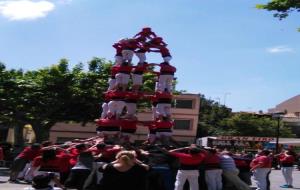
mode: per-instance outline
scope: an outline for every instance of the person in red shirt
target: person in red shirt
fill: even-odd
[[[108,163],[114,160],[115,159],[115,155],[122,150],[122,147],[119,145],[108,145],[103,142],[98,144],[94,147],[88,150],[88,151],[92,152],[92,153],[95,157],[97,162],[106,162]]]
[[[138,92],[132,91],[128,91],[125,97],[125,100],[127,112],[125,116],[127,118],[135,118],[136,116],[137,108],[137,104],[139,100],[143,97],[143,94]]]
[[[160,91],[155,93],[155,97],[157,101],[156,109],[157,115],[161,120],[164,117],[169,118],[170,120],[171,116],[171,110],[172,96],[173,95],[168,92],[160,92]]]
[[[149,65],[147,62],[142,62],[144,63],[138,63],[138,65],[134,67],[133,71],[132,72],[132,79],[133,85],[132,83],[132,88],[134,91],[138,91],[143,84],[143,74],[146,72]]]
[[[162,144],[167,145],[169,145],[171,141],[176,144],[176,143],[172,138],[172,129],[174,125],[174,122],[168,118],[167,117],[163,117],[163,118],[156,121],[154,121],[154,123],[156,131],[156,140],[159,140]]]
[[[125,39],[123,39],[118,42],[113,44],[113,46],[116,50],[115,59],[115,64],[117,65],[121,65],[123,61],[122,53],[123,47],[123,45],[122,44]]]
[[[172,88],[174,77],[174,73],[176,72],[176,68],[172,66],[167,62],[164,62],[160,64],[160,71],[158,81],[158,91],[164,92],[164,91],[168,92],[172,92]]]
[[[110,100],[108,104],[108,117],[110,118],[114,118],[118,120],[120,117],[122,113],[125,106],[126,106],[125,99],[127,92],[119,90],[112,90],[114,91],[110,91],[109,98],[110,96]]]
[[[152,40],[152,39],[157,37],[157,36],[152,30],[150,27],[146,27],[142,28],[142,31],[136,34],[133,38],[135,38],[137,41],[142,42],[146,42],[148,40]]]
[[[111,99],[110,95],[110,91],[106,91],[108,92],[104,92],[104,98],[101,108],[102,106],[101,115],[101,119],[104,119],[108,117],[108,110],[109,112],[108,104]]]
[[[142,48],[142,47],[136,39],[127,39],[122,42],[122,51],[123,63],[126,62],[129,64],[131,64],[134,53],[134,51],[138,48]]]
[[[116,89],[117,85],[116,87],[116,75],[119,71],[120,65],[115,65],[111,67],[111,71],[110,76],[108,83],[108,87],[107,91],[113,90]]]
[[[62,153],[58,154],[57,155],[59,147],[54,147],[56,148],[48,148],[43,150],[42,155],[35,158],[29,170],[26,174],[25,180],[30,181],[31,181],[33,176],[45,174],[49,172],[55,173],[56,176],[60,177],[60,174],[66,173],[70,170],[69,159],[70,158],[67,153],[63,154]],[[64,152],[66,152],[65,149]]]
[[[254,158],[250,164],[251,169],[249,170],[253,172],[253,175],[258,188],[262,190],[266,190],[268,189],[268,185],[267,180],[268,182],[268,176],[271,171],[271,167],[272,163],[270,158],[268,157],[270,153],[270,151],[266,150],[262,150],[255,159]]]
[[[184,147],[186,148],[182,148],[169,151],[169,154],[179,159],[180,165],[179,169],[177,173],[175,185],[175,189],[173,190],[182,190],[186,180],[188,180],[190,186],[190,190],[198,190],[199,188],[198,180],[199,174],[199,168],[200,164],[204,161],[205,157],[205,156],[198,148],[194,147]],[[188,151],[187,153],[181,152],[178,151],[184,151],[182,150]]]
[[[121,65],[116,67],[117,72],[115,76],[116,78],[116,88],[118,89],[122,89],[120,90],[125,91],[127,90],[129,81],[132,68],[132,67],[129,63],[125,62],[124,61]]]
[[[118,138],[120,131],[120,120],[105,118],[107,119],[100,119],[96,120],[96,122],[97,126],[98,126],[96,130],[98,135],[101,137],[104,137],[104,140],[110,139],[112,138],[113,140],[117,138]]]
[[[220,164],[220,158],[218,154],[217,153],[216,149],[210,148],[207,149],[207,153],[204,161],[205,167],[205,179],[207,186],[209,190],[222,190],[223,186],[222,181],[222,170]]]
[[[126,143],[124,144],[132,143],[132,137],[135,132],[136,132],[137,128],[137,120],[135,119],[123,119],[120,121],[121,129],[121,142]]]
[[[13,183],[13,182],[17,182],[17,177],[19,173],[20,172],[25,168],[26,164],[32,161],[33,161],[33,159],[41,154],[41,148],[40,144],[36,143],[28,147],[24,148],[24,149],[15,159],[12,166],[10,174],[10,177],[9,181]]]
[[[293,179],[292,175],[293,171],[293,166],[296,160],[295,157],[295,153],[291,150],[286,150],[279,158],[279,159],[281,166],[282,173],[286,182],[286,184],[279,187],[286,188],[293,188]]]

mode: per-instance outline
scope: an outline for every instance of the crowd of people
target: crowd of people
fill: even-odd
[[[136,131],[138,125],[147,127],[149,130],[148,140],[152,145],[157,141],[164,141],[165,144],[171,141],[172,129],[174,124],[171,117],[171,106],[174,75],[176,68],[170,64],[171,56],[166,44],[161,37],[159,37],[148,27],[146,27],[132,38],[121,39],[112,46],[116,49],[115,63],[112,67],[107,91],[104,94],[104,100],[101,111],[101,117],[95,121],[98,126],[97,131],[98,135],[106,139],[112,139],[121,143],[132,143],[132,136]],[[137,105],[140,100],[145,100],[152,103],[152,120],[148,121],[138,121],[137,116]],[[142,90],[143,84],[143,75],[146,73],[153,73],[155,76],[156,84],[155,91],[146,93]],[[146,52],[160,52],[164,62],[159,64],[146,62]],[[135,54],[138,58],[138,63],[134,66],[132,63],[132,59]],[[159,72],[154,70],[156,66],[160,67]]]
[[[235,153],[225,150],[207,147],[200,147],[193,144],[187,147],[176,148],[159,144],[160,145],[143,144],[139,146],[132,146],[128,145],[124,146],[105,143],[101,137],[97,136],[84,140],[76,140],[59,145],[52,145],[51,142],[45,142],[41,145],[35,144],[25,148],[15,159],[11,169],[10,182],[15,183],[19,183],[21,179],[32,184],[32,189],[38,190],[45,189],[67,189],[90,190],[94,189],[103,190],[127,189],[136,190],[157,190],[181,190],[185,189],[196,190],[201,189],[214,190],[231,189],[244,190],[251,189],[251,177],[252,175],[258,190],[266,190],[270,189],[269,175],[272,167],[272,159],[277,158],[280,160],[282,171],[286,183],[280,187],[285,188],[293,188],[293,183],[292,172],[296,158],[295,153],[291,150],[287,150],[277,155],[273,155],[270,151],[266,150],[259,151],[256,155],[243,153]]]

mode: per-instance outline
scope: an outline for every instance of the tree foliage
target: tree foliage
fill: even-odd
[[[256,5],[256,8],[260,9],[264,9],[270,11],[275,11],[277,12],[273,14],[273,16],[280,19],[281,20],[285,18],[292,12],[297,11],[295,12],[300,12],[300,1],[298,0],[272,0],[266,4],[260,4]],[[300,28],[298,30],[300,33]]]
[[[205,99],[205,96],[201,95],[201,99],[198,129],[197,137],[210,136],[228,135],[245,136],[255,136],[272,137],[276,136],[277,121],[267,116],[262,116],[258,114],[246,113],[232,113],[231,109],[212,100]],[[292,133],[290,128],[280,123],[281,127],[280,132],[280,137],[295,137]]]

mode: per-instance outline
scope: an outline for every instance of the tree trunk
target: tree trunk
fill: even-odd
[[[21,123],[16,123],[14,126],[14,145],[17,146],[22,146],[24,145],[23,132],[23,128],[25,124]]]
[[[49,122],[46,124],[44,124],[44,122],[39,121],[41,122],[33,122],[32,125],[34,132],[35,132],[36,140],[37,143],[40,143],[44,141],[49,140],[49,135],[51,127],[57,122]]]

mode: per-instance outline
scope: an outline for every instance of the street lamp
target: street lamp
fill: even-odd
[[[232,94],[229,92],[225,92],[224,95],[224,106],[226,106],[226,101],[227,95],[228,95]]]
[[[283,117],[285,113],[286,112],[274,112],[276,113],[272,113],[272,118],[276,118],[277,119],[277,123],[276,136],[276,154],[280,153],[279,152],[279,143],[280,127],[280,121],[282,117],[283,119]]]

